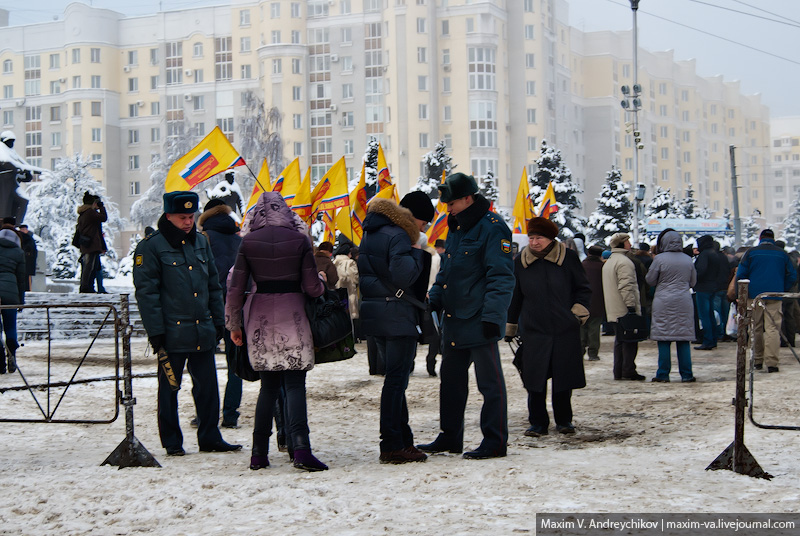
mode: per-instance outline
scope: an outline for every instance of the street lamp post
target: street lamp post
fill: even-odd
[[[639,224],[641,217],[641,204],[645,197],[646,185],[642,183],[637,183],[634,195],[635,206],[634,215],[634,219],[632,229],[633,246],[638,248],[639,240]]]
[[[632,87],[622,86],[621,90],[625,98],[621,102],[622,108],[632,113],[633,147],[633,182],[636,186],[635,196],[636,206],[633,225],[633,235],[634,243],[638,244],[639,226],[639,205],[644,198],[645,186],[639,182],[639,153],[644,147],[638,120],[638,112],[641,108],[641,97],[642,89],[638,81],[638,45],[637,22],[637,13],[640,0],[630,0],[633,17],[633,27],[632,31],[633,43],[632,59],[633,81]]]

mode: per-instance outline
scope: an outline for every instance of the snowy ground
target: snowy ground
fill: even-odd
[[[385,465],[378,464],[378,418],[381,378],[368,376],[364,352],[344,363],[321,365],[309,374],[308,391],[312,445],[318,457],[330,465],[330,471],[310,474],[291,468],[287,455],[272,448],[270,468],[254,472],[248,468],[257,384],[246,383],[239,429],[222,431],[227,440],[246,445],[240,453],[198,453],[194,431],[187,425],[194,412],[188,377],[180,398],[187,457],[167,458],[159,444],[155,415],[155,378],[134,379],[136,436],[164,466],[160,469],[99,466],[125,436],[124,415],[110,425],[4,423],[0,443],[0,534],[207,534],[432,534],[533,534],[535,512],[800,512],[798,433],[761,429],[747,422],[745,443],[764,469],[776,477],[770,482],[729,472],[704,470],[733,439],[735,345],[728,343],[711,352],[694,352],[695,384],[612,381],[609,337],[604,337],[600,362],[586,362],[588,387],[574,394],[576,436],[525,437],[527,411],[524,392],[506,344],[501,344],[509,393],[510,455],[501,459],[469,461],[455,455],[432,455],[425,464]],[[785,348],[779,374],[756,373],[756,416],[769,424],[800,424],[800,366]],[[427,377],[422,347],[408,389],[411,424],[418,442],[432,441],[438,430],[438,379]],[[114,383],[104,382],[71,387],[55,417],[60,418],[112,418]],[[0,414],[5,418],[35,416],[37,411],[28,392],[0,393]],[[54,345],[53,380],[67,379],[84,350],[75,343]],[[44,343],[28,343],[19,353],[22,369],[31,382],[45,378]],[[79,377],[105,376],[114,372],[106,342],[90,352]],[[481,398],[473,383],[467,410],[466,448],[475,447],[480,440],[478,417]],[[134,373],[154,372],[153,359],[145,354],[145,339],[133,340]],[[649,378],[655,374],[655,343],[640,344],[639,370]],[[22,383],[19,375],[0,376],[0,388]],[[217,356],[224,389],[224,355]]]

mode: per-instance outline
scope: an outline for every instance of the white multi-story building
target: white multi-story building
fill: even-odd
[[[420,158],[444,139],[459,170],[481,176],[492,170],[497,178],[501,205],[512,206],[523,166],[532,174],[542,139],[560,149],[577,182],[587,190],[584,197],[587,214],[611,165],[619,166],[626,181],[633,181],[631,134],[625,130],[631,116],[620,107],[620,85],[631,84],[631,33],[583,33],[568,26],[567,0],[232,0],[230,5],[187,9],[133,17],[79,3],[68,5],[62,20],[0,29],[1,128],[17,132],[18,150],[34,164],[50,168],[55,160],[81,151],[94,162],[94,171],[124,215],[149,185],[148,164],[162,151],[164,141],[188,126],[197,137],[219,125],[236,147],[240,146],[238,127],[250,94],[281,111],[280,134],[284,144],[284,164],[296,157],[318,178],[343,154],[349,174],[358,173],[365,146],[373,135],[381,142],[400,191],[408,191],[421,173]],[[739,151],[742,214],[757,208],[768,214],[763,191],[769,135],[768,111],[756,97],[742,95],[737,84],[697,76],[693,62],[675,61],[671,53],[646,53],[639,53],[639,81],[644,89],[639,117],[645,147],[640,153],[639,181],[671,188],[678,195],[691,182],[700,201],[718,214],[730,204],[728,145],[735,145]]]

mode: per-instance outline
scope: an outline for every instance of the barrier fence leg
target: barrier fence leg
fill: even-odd
[[[120,299],[121,304],[120,311],[120,330],[122,334],[123,358],[123,371],[124,392],[121,397],[125,412],[126,426],[126,437],[106,459],[101,465],[114,465],[120,468],[129,467],[161,467],[157,461],[139,441],[134,434],[133,406],[137,403],[132,394],[132,374],[130,336],[132,330],[130,324],[128,298],[128,294],[121,294]]]
[[[748,344],[748,329],[750,325],[750,316],[747,310],[748,287],[749,281],[741,279],[738,283],[738,329],[736,375],[736,386],[734,403],[735,409],[735,429],[734,440],[705,470],[716,470],[725,469],[756,478],[770,479],[774,477],[763,470],[744,444],[744,434],[745,410],[747,403],[745,392],[746,362],[746,352]],[[751,332],[751,341],[754,336]]]

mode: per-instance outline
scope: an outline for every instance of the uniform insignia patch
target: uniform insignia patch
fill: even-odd
[[[135,260],[135,265],[137,266],[141,266],[143,263],[143,255],[136,255]]]
[[[510,253],[511,251],[511,241],[507,239],[502,239],[501,242],[501,248],[503,253]]]
[[[187,209],[191,209],[192,207],[193,206],[191,201],[187,201],[184,205],[185,208]]]

